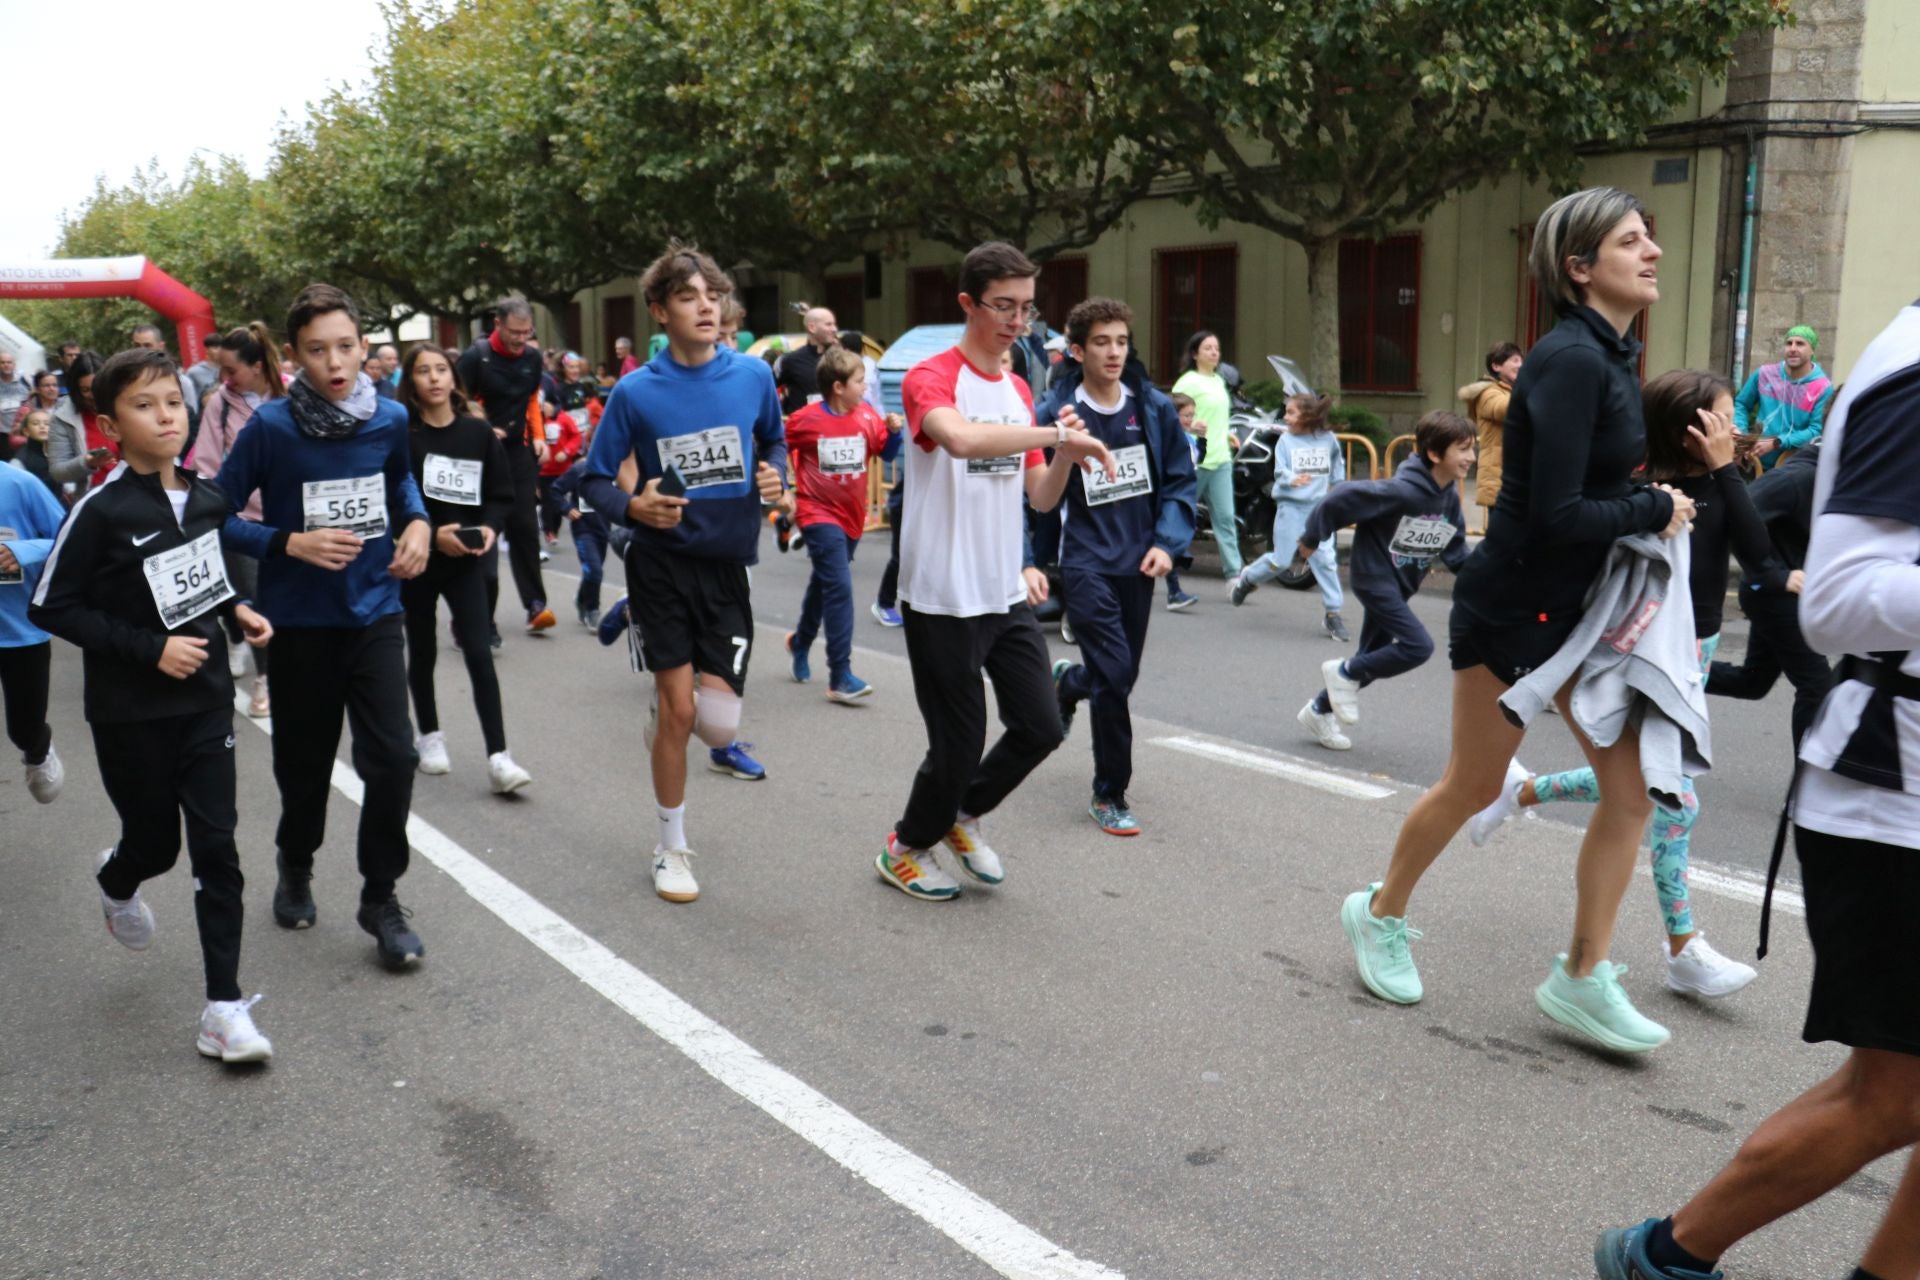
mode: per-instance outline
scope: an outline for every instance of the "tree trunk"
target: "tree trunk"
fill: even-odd
[[[572,298],[571,294],[540,294],[528,293],[531,298],[546,310],[553,330],[558,339],[553,345],[561,351],[571,350],[574,342],[578,340],[578,335],[570,334],[567,328],[567,307]]]
[[[1308,278],[1310,343],[1308,375],[1319,394],[1336,395],[1340,385],[1339,277],[1339,240],[1331,238],[1304,243],[1309,262]]]

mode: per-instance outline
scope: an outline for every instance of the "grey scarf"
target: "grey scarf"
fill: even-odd
[[[378,406],[379,398],[369,377],[361,372],[350,394],[342,401],[332,401],[312,386],[303,370],[288,387],[289,405],[295,423],[304,435],[320,439],[344,439],[354,434],[362,423],[370,419]]]

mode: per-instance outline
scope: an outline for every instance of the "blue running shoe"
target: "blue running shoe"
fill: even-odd
[[[849,704],[866,698],[872,693],[872,686],[852,673],[848,672],[837,682],[833,684],[827,696],[830,701]]]
[[[796,649],[795,644],[796,633],[790,632],[785,635],[784,646],[791,659],[791,669],[792,679],[797,683],[809,683],[811,676],[810,663],[805,649]]]
[[[597,628],[597,636],[602,646],[611,646],[618,642],[629,625],[628,597],[622,596],[602,615]]]
[[[742,780],[755,781],[765,779],[766,773],[765,768],[748,753],[752,744],[737,740],[725,748],[715,748],[710,751],[710,770]]]
[[[1637,1226],[1628,1228],[1611,1228],[1601,1234],[1595,1245],[1594,1264],[1598,1280],[1723,1280],[1721,1271],[1704,1272],[1686,1269],[1670,1269],[1657,1266],[1648,1257],[1647,1242],[1659,1220],[1649,1218]]]
[[[1169,593],[1167,600],[1166,607],[1169,611],[1185,611],[1199,602],[1199,596],[1182,590]]]
[[[903,619],[897,607],[891,607],[883,605],[876,601],[870,608],[870,613],[881,625],[891,628],[900,628],[903,624]]]

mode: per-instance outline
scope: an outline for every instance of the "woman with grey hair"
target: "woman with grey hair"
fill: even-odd
[[[1364,985],[1383,1000],[1412,1005],[1424,994],[1409,952],[1408,902],[1419,879],[1473,814],[1496,799],[1524,733],[1497,705],[1506,689],[1554,655],[1579,624],[1584,597],[1618,539],[1649,531],[1671,538],[1693,514],[1693,502],[1668,486],[1636,484],[1631,477],[1647,452],[1633,323],[1658,297],[1657,264],[1660,256],[1637,198],[1612,188],[1593,188],[1558,199],[1537,222],[1528,269],[1560,314],[1559,324],[1531,352],[1516,383],[1506,424],[1506,475],[1483,542],[1458,575],[1449,633],[1454,682],[1451,756],[1444,777],[1416,803],[1402,826],[1385,879],[1347,897],[1341,915]],[[1587,829],[1579,857],[1572,941],[1536,992],[1536,1004],[1554,1020],[1616,1052],[1646,1052],[1667,1041],[1668,1031],[1634,1010],[1607,955],[1621,900],[1630,881],[1652,805],[1640,775],[1638,736],[1631,728],[1605,750],[1575,734],[1605,796]],[[1557,698],[1565,716],[1571,684]]]

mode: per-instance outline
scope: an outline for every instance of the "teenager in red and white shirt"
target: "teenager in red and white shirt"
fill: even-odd
[[[1041,510],[1056,505],[1074,466],[1098,466],[1113,475],[1112,454],[1068,408],[1053,427],[1035,428],[1031,392],[1023,380],[1002,369],[1002,358],[1028,328],[1038,268],[1011,245],[991,241],[972,250],[961,265],[959,303],[968,320],[959,346],[914,366],[902,386],[911,444],[904,451],[904,504],[899,591],[911,670],[929,741],[906,806],[875,865],[883,879],[917,899],[944,900],[958,896],[960,884],[938,864],[933,849],[945,843],[965,873],[980,883],[999,884],[1005,875],[1000,860],[980,836],[979,818],[997,806],[1063,739],[1051,680],[1048,649],[1031,608],[1046,597],[1045,578],[1023,565],[1024,497]],[[1004,734],[984,756],[987,717],[982,671],[991,677]]]
[[[868,697],[872,687],[851,672],[853,593],[850,565],[865,527],[869,504],[869,459],[892,459],[899,450],[902,419],[894,414],[891,422],[863,401],[867,375],[861,356],[835,345],[820,355],[817,372],[822,398],[787,417],[785,431],[797,503],[796,522],[813,565],[796,630],[785,637],[795,682],[807,683],[812,675],[807,651],[824,624],[829,662],[829,701],[849,703]]]

